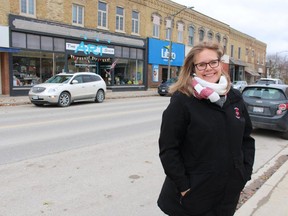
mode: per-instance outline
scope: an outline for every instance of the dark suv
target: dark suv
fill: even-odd
[[[288,85],[268,84],[269,85],[256,84],[254,85],[250,85],[245,87],[242,93],[244,101],[247,107],[254,128],[259,128],[273,130],[281,132],[282,138],[288,139]]]
[[[166,81],[162,83],[158,86],[158,94],[161,96],[169,95],[169,87],[173,84],[178,80],[178,77],[174,77],[174,78],[169,79]]]

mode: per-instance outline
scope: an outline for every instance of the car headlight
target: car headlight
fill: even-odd
[[[48,93],[53,93],[57,92],[57,88],[52,88],[48,90]]]

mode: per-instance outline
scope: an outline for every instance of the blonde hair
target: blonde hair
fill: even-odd
[[[217,54],[218,59],[220,60],[224,53],[223,48],[219,43],[211,42],[206,42],[206,41],[198,44],[193,47],[190,51],[186,57],[184,61],[184,64],[180,72],[178,79],[178,81],[169,88],[169,93],[173,94],[177,91],[179,91],[189,96],[193,96],[193,90],[191,84],[192,76],[191,76],[195,71],[195,67],[194,63],[195,59],[195,56],[201,52],[205,49],[214,50]],[[228,87],[230,87],[231,82],[228,73],[222,70],[222,74],[227,78],[228,83]]]

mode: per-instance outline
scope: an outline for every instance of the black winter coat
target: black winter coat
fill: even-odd
[[[177,92],[171,97],[171,101],[167,108],[163,113],[159,142],[160,153],[159,154],[166,176],[164,184],[158,200],[158,205],[166,214],[173,215],[197,215],[207,211],[221,201],[225,189],[232,178],[237,180],[235,191],[231,190],[232,196],[238,197],[246,182],[251,179],[252,169],[254,161],[255,147],[254,139],[250,135],[252,128],[251,121],[239,91],[231,89],[227,95],[226,101],[222,107],[212,103],[208,100],[202,100]],[[185,190],[191,189],[183,198],[180,193]]]

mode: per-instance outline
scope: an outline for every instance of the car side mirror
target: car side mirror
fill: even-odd
[[[79,83],[78,80],[74,79],[72,82],[72,84],[78,84]]]

